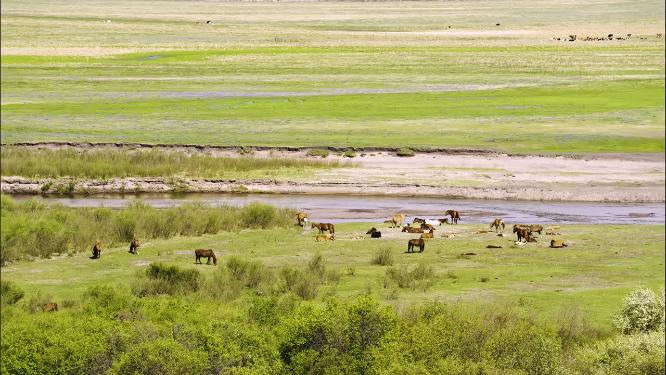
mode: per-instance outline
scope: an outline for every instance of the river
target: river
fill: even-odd
[[[97,207],[120,208],[138,199],[145,203],[158,208],[163,208],[191,202],[202,202],[213,205],[242,205],[255,201],[282,207],[293,208],[307,212],[313,221],[320,221],[337,223],[352,221],[375,222],[383,221],[395,213],[404,213],[409,217],[442,218],[444,210],[455,209],[461,213],[461,223],[489,223],[496,217],[501,217],[508,223],[532,223],[547,224],[551,223],[590,224],[665,224],[664,203],[629,204],[613,203],[568,202],[509,201],[501,200],[477,200],[379,196],[272,194],[209,194],[205,193],[171,194],[148,193],[146,194],[113,194],[69,197],[55,196],[11,195],[18,200],[34,198],[51,203],[57,203],[73,207]]]

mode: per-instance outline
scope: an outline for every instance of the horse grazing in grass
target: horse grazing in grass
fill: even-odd
[[[491,230],[493,228],[495,228],[496,233],[499,233],[501,228],[502,232],[505,228],[505,224],[501,218],[496,218],[490,226]]]
[[[135,238],[134,238],[131,243],[130,245],[129,252],[133,254],[138,254],[138,249],[140,246],[140,241]]]
[[[445,213],[445,215],[449,215],[451,218],[451,223],[453,224],[457,224],[460,219],[460,215],[458,211],[454,210],[446,210]]]
[[[58,311],[58,307],[57,303],[47,303],[42,306],[42,311],[45,312],[56,312]]]
[[[335,233],[334,225],[330,223],[312,223],[310,228],[318,228],[321,235],[325,232],[323,231],[328,231],[332,234],[336,234]]]
[[[419,248],[421,253],[424,251],[425,245],[425,241],[422,239],[410,239],[408,242],[408,247],[407,251],[408,253],[412,253],[414,248],[417,247]]]
[[[207,263],[205,264],[210,264],[212,258],[214,266],[215,265],[217,265],[217,260],[215,255],[212,249],[196,249],[195,252],[195,264],[202,264],[201,262],[201,258],[203,257],[207,257]]]

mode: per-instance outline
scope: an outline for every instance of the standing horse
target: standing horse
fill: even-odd
[[[131,243],[130,245],[129,252],[133,254],[138,254],[138,249],[140,246],[140,241],[135,238],[134,238]]]
[[[302,227],[306,225],[307,221],[309,220],[308,215],[308,214],[303,212],[299,212],[296,216],[298,223],[298,225],[302,226]]]
[[[421,254],[424,250],[425,246],[425,241],[422,239],[410,239],[408,242],[408,247],[407,252],[412,254],[414,247],[419,247]]]
[[[101,258],[102,245],[101,242],[97,242],[94,246],[92,250],[92,255],[91,259],[97,259]]]
[[[496,233],[500,233],[500,227],[502,232],[503,232],[505,228],[505,224],[501,218],[496,218],[490,226],[491,230],[493,228],[495,228]]]
[[[199,260],[203,257],[207,257],[207,263],[205,264],[210,264],[212,258],[214,266],[215,265],[217,265],[217,260],[215,255],[212,249],[196,249],[195,252],[195,264],[201,264],[201,260]]]
[[[451,223],[453,224],[457,224],[460,219],[460,215],[458,211],[454,210],[446,210],[445,213],[445,215],[449,215],[451,218]]]
[[[330,223],[312,223],[310,228],[318,228],[321,235],[325,232],[323,231],[328,231],[332,234],[336,234],[335,233],[334,225]]]

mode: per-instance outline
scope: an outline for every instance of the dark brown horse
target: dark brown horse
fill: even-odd
[[[445,215],[449,215],[451,218],[451,223],[453,224],[457,224],[460,219],[460,215],[458,211],[454,210],[446,210],[445,213]]]
[[[410,227],[412,226],[405,225],[402,229],[401,233],[402,232],[413,233],[424,233],[424,230],[420,228]]]
[[[134,238],[131,243],[130,245],[129,252],[133,254],[138,254],[138,249],[140,246],[140,241],[135,238]]]
[[[97,259],[101,258],[102,245],[101,242],[97,242],[94,246],[92,250],[92,255],[91,259]]]
[[[217,265],[217,260],[215,255],[212,249],[196,249],[195,252],[195,259],[196,257],[195,263],[197,264],[201,264],[201,260],[199,260],[203,257],[207,257],[208,259],[206,264],[210,264],[212,258],[214,266],[215,265]]]
[[[417,247],[421,250],[418,252],[423,252],[425,247],[425,241],[422,239],[410,239],[408,242],[408,247],[407,252],[412,254],[414,247]]]
[[[330,223],[312,223],[310,228],[318,228],[321,235],[325,232],[323,231],[328,231],[332,234],[336,234],[335,233],[334,225]]]

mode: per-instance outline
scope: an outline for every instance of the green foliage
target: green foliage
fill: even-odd
[[[396,155],[402,157],[411,157],[415,156],[415,152],[412,150],[408,148],[402,148],[397,151]]]
[[[177,235],[188,236],[196,236],[216,233],[222,230],[234,231],[246,228],[265,229],[278,227],[287,228],[292,226],[293,214],[291,210],[277,208],[259,203],[252,203],[240,208],[228,206],[213,207],[198,203],[193,203],[165,209],[156,209],[140,202],[133,203],[120,210],[111,210],[107,208],[70,208],[59,205],[45,205],[36,200],[28,200],[17,204],[10,198],[2,196],[2,226],[0,230],[0,260],[2,265],[12,261],[39,258],[48,258],[53,254],[89,251],[96,242],[101,241],[106,248],[119,244],[125,244],[134,239],[170,238]]]
[[[639,333],[631,335],[621,336],[603,341],[580,348],[574,351],[574,359],[568,366],[572,373],[620,375],[655,375],[664,374],[666,368],[664,346],[664,332],[658,331],[657,332]]]
[[[629,294],[625,299],[621,310],[615,317],[615,325],[625,334],[642,333],[663,329],[664,325],[664,302],[663,293],[659,298],[651,289],[636,289]]]
[[[238,257],[232,256],[227,259],[226,267],[230,275],[233,280],[241,282],[242,285],[248,288],[255,288],[264,282],[270,282],[272,279],[272,274],[261,262],[245,260]]]
[[[374,264],[384,266],[392,266],[394,262],[394,258],[390,247],[382,247],[376,252],[374,257],[372,258],[371,263]]]
[[[401,266],[400,268],[392,267],[386,270],[384,281],[384,286],[385,288],[392,284],[394,284],[401,288],[411,288],[425,290],[434,284],[435,273],[432,267],[420,262],[411,270],[406,266]]]
[[[125,374],[129,375],[138,374],[163,374],[168,375],[197,374],[204,373],[208,366],[208,354],[200,350],[194,350],[185,347],[176,341],[168,339],[156,339],[158,340],[144,342],[132,348],[121,355],[115,368],[116,374]]]
[[[312,157],[318,157],[325,158],[329,155],[329,151],[324,149],[311,149],[307,151],[306,155]]]
[[[197,270],[191,269],[183,269],[177,266],[171,266],[158,263],[151,263],[145,272],[146,278],[134,286],[134,294],[141,297],[148,295],[155,295],[164,294],[173,295],[194,292],[198,290],[202,281],[202,276]]]
[[[0,283],[0,300],[2,306],[12,305],[18,302],[24,295],[24,291],[11,281],[2,280]]]
[[[286,172],[313,169],[342,167],[343,163],[336,161],[322,161],[287,158],[258,158],[246,156],[238,157],[217,157],[198,153],[190,154],[179,151],[166,151],[158,149],[144,150],[128,150],[112,148],[83,150],[71,149],[34,149],[17,146],[3,146],[1,152],[0,163],[3,175],[48,178],[73,177],[61,183],[48,182],[42,186],[42,191],[66,194],[74,191],[76,182],[75,178],[92,178],[107,179],[117,177],[169,177],[218,178],[231,177],[256,172],[265,173],[279,171]]]
[[[352,150],[348,150],[343,153],[343,156],[348,158],[352,158],[356,157],[356,155],[355,151]]]

